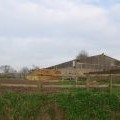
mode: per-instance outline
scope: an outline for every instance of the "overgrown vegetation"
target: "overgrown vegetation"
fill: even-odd
[[[72,92],[66,93],[48,95],[32,94],[28,94],[8,93],[4,93],[0,95],[0,119],[3,120],[112,120],[120,120],[120,93],[115,93],[111,94],[103,92],[88,92],[84,90],[77,90]]]
[[[0,95],[0,119],[3,120],[27,120],[35,118],[35,115],[36,117],[38,113],[41,106],[43,105],[45,98],[43,95],[35,94],[21,94],[9,93],[5,93]]]
[[[120,114],[119,116],[120,110],[120,100],[119,96],[118,96],[114,94],[111,95],[107,93],[101,93],[83,92],[77,92],[73,94],[64,95],[62,94],[57,96],[57,101],[63,109],[66,114],[65,115],[66,120],[112,120],[110,119],[116,120],[120,120]]]

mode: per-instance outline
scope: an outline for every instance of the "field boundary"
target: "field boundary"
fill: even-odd
[[[27,91],[28,88],[30,92],[31,88],[32,89],[39,91],[41,91],[41,89],[49,89],[48,91],[52,89],[56,89],[69,88],[84,88],[88,90],[96,88],[94,89],[102,89],[106,88],[111,93],[113,92],[113,88],[118,88],[116,87],[120,88],[120,75],[116,74],[118,75],[116,76],[112,74],[105,76],[107,75],[103,75],[99,74],[100,75],[87,75],[86,79],[83,79],[83,78],[79,80],[77,76],[74,80],[69,79],[71,80],[64,80],[66,79],[58,80],[50,80],[44,81],[40,80],[38,81],[22,80],[0,80],[0,90],[1,88],[3,92],[4,90],[4,88],[8,88],[10,90],[16,88],[21,88],[21,92],[23,88],[24,89]],[[84,81],[82,84],[81,81]]]

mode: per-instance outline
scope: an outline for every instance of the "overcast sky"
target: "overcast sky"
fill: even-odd
[[[16,68],[20,68],[23,66],[29,66],[36,65],[40,67],[44,67],[52,65],[73,59],[79,52],[83,49],[88,51],[90,55],[94,55],[104,53],[120,60],[120,0],[0,0],[0,65],[8,64]]]

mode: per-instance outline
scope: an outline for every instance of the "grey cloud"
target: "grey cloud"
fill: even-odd
[[[80,4],[77,4],[77,0],[76,1],[62,0],[61,1],[57,0],[53,4],[52,0],[31,1],[32,0],[10,0],[12,1],[7,0],[7,2],[0,0],[0,48],[1,48],[0,55],[2,58],[0,64],[10,64],[18,67],[23,66],[35,64],[41,66],[47,66],[59,63],[74,58],[81,49],[85,49],[95,54],[104,51],[111,55],[115,55],[115,56],[119,57],[119,51],[120,53],[119,47],[120,43],[119,41],[120,37],[119,32],[120,28],[119,23],[120,16],[119,15],[119,4],[115,3],[109,9],[101,4],[99,6],[94,4],[83,3],[83,1],[80,1]]]

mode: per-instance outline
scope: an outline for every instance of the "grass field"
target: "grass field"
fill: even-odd
[[[120,120],[120,92],[110,94],[106,92],[90,92],[83,90],[77,89],[76,89],[63,93],[46,95],[33,93],[29,94],[15,93],[1,93],[0,96],[0,119],[3,120]]]

